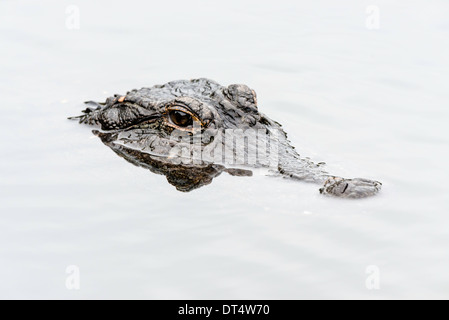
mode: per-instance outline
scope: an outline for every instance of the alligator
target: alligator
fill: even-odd
[[[309,158],[300,156],[289,140],[281,125],[258,111],[256,92],[245,85],[239,84],[223,86],[212,80],[202,78],[198,79],[173,81],[165,84],[131,90],[124,95],[117,94],[100,103],[92,101],[86,101],[87,107],[80,116],[69,118],[76,119],[81,123],[100,127],[92,132],[117,154],[133,164],[166,176],[168,182],[181,191],[187,192],[211,183],[214,178],[224,172],[237,176],[251,176],[253,168],[266,168],[270,174],[320,184],[320,193],[343,198],[362,198],[374,195],[380,191],[382,184],[377,181],[361,178],[347,179],[329,174],[324,167],[325,163],[315,163]]]

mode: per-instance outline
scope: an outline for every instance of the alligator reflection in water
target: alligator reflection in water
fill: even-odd
[[[118,137],[117,133],[102,132],[95,130],[92,132],[99,137],[103,143],[114,151],[118,155],[134,165],[147,169],[154,173],[165,175],[169,183],[174,186],[180,191],[188,192],[206,185],[210,184],[212,180],[224,172],[234,176],[252,176],[253,171],[235,168],[227,168],[223,165],[210,163],[188,164],[181,164],[177,161],[168,157],[154,155],[124,146],[116,142]]]

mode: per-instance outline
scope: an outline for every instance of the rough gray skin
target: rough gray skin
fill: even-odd
[[[105,103],[87,102],[89,106],[82,116],[74,117],[82,123],[93,125],[100,125],[101,131],[94,131],[104,143],[129,162],[166,176],[168,181],[182,191],[189,191],[209,183],[222,172],[227,172],[233,175],[251,175],[251,171],[239,169],[225,168],[226,162],[206,157],[196,161],[180,161],[187,154],[191,156],[199,150],[203,151],[212,146],[222,148],[222,141],[217,138],[225,129],[241,129],[246,133],[248,129],[266,132],[272,140],[262,142],[270,145],[274,142],[277,146],[277,154],[269,154],[277,158],[276,174],[294,179],[322,184],[321,193],[346,198],[361,198],[376,194],[381,188],[380,182],[360,178],[346,179],[330,175],[323,168],[323,163],[315,164],[307,158],[301,158],[291,145],[280,125],[258,111],[255,92],[244,85],[231,85],[226,87],[207,79],[175,81],[162,85],[130,91],[125,95],[116,95],[107,99]],[[193,116],[192,125],[185,127],[177,126],[170,116],[175,109]],[[234,159],[248,166],[248,160],[258,146],[245,144],[243,154],[233,152]],[[251,162],[251,167],[268,167],[267,163]],[[201,140],[195,140],[199,135]],[[185,137],[189,139],[187,144]]]

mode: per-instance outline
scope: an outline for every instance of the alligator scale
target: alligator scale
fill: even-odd
[[[93,131],[101,140],[117,154],[135,165],[146,168],[155,173],[165,175],[169,183],[181,191],[190,191],[212,182],[212,180],[223,172],[239,176],[252,176],[251,168],[266,167],[274,174],[293,179],[321,184],[320,193],[347,198],[362,198],[376,194],[381,188],[381,182],[361,178],[347,179],[331,175],[324,170],[323,163],[314,164],[310,159],[301,157],[290,143],[280,124],[272,120],[258,110],[255,92],[244,85],[223,86],[209,79],[190,80],[174,81],[161,85],[129,91],[126,95],[116,95],[107,99],[105,103],[86,102],[88,106],[81,116],[70,119],[79,119],[80,123],[99,126],[98,130]]]

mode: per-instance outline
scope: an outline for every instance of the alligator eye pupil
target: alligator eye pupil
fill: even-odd
[[[174,124],[179,126],[182,127],[186,127],[190,125],[192,125],[193,120],[191,115],[181,111],[175,110],[170,112],[170,118]]]

